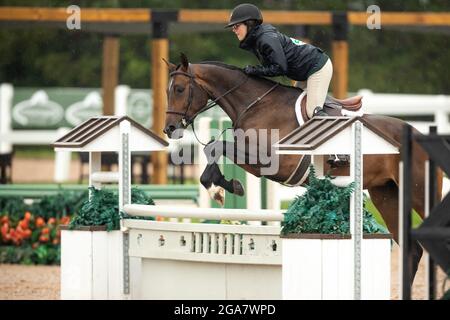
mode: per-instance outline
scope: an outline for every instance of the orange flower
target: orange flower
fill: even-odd
[[[56,223],[56,219],[52,217],[51,219],[50,217],[47,223],[49,225],[54,225]]]
[[[52,244],[55,245],[59,244],[59,240],[55,238],[54,240],[53,238]]]
[[[49,233],[49,228],[46,227],[42,229],[41,234],[44,235],[48,235]]]
[[[25,217],[25,220],[29,221],[30,220],[32,215],[31,214],[29,211],[26,211],[25,214],[24,219]]]
[[[44,226],[45,224],[45,222],[43,218],[42,217],[38,217],[36,220],[36,227],[39,227],[37,228]]]
[[[60,219],[60,224],[64,224],[63,225],[71,223],[70,222],[70,218],[69,216],[65,216]]]
[[[22,236],[23,230],[20,226],[21,225],[18,225],[15,230],[16,237],[17,236]]]
[[[29,229],[28,228],[28,220],[27,220],[23,219],[25,220],[20,220],[19,225],[23,230]]]
[[[27,239],[31,237],[32,231],[29,229],[26,230],[22,232],[24,233],[22,234],[24,239]]]
[[[9,224],[7,223],[3,223],[0,230],[1,230],[2,235],[4,235],[8,233],[9,229]]]
[[[39,237],[39,241],[43,243],[48,242],[49,240],[49,239],[47,235],[42,235]]]
[[[11,238],[10,234],[4,234],[6,235],[2,235],[2,238],[4,242],[7,242],[11,240]]]

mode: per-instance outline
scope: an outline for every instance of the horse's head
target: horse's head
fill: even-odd
[[[164,132],[168,137],[177,139],[182,137],[183,130],[189,126],[207,103],[209,94],[206,91],[196,80],[195,74],[189,64],[187,57],[181,53],[181,63],[177,66],[166,61],[169,68],[170,81],[167,89],[168,103],[166,114],[166,120]],[[175,135],[173,134],[177,131]]]

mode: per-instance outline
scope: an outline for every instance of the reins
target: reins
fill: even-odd
[[[192,105],[193,99],[193,88],[195,84],[202,89],[209,97],[213,96],[202,86],[195,81],[195,76],[187,72],[181,71],[174,71],[169,74],[170,78],[176,75],[181,75],[185,76],[189,78],[189,95],[186,108],[184,112],[169,110],[166,111],[167,114],[174,114],[181,115],[181,123],[185,128],[192,124],[193,133],[196,139],[201,145],[205,146],[215,140],[214,137],[210,142],[206,143],[201,142],[198,137],[195,131],[194,121],[197,116],[202,113],[208,110],[217,105],[218,105],[218,101],[244,84],[248,81],[249,77],[250,76],[246,75],[245,79],[213,100],[209,102],[192,116],[193,117],[188,117],[188,113]],[[242,118],[251,108],[265,97],[277,87],[280,83],[277,83],[270,88],[270,89],[250,103],[238,117],[231,127],[223,129],[217,139],[221,137],[225,131],[230,129],[235,130]]]

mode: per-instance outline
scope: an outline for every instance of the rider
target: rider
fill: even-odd
[[[254,66],[249,65],[244,68],[245,74],[270,77],[285,76],[299,82],[301,88],[307,90],[308,95],[306,108],[308,117],[327,115],[322,108],[326,98],[333,71],[331,59],[319,48],[282,34],[276,28],[269,24],[262,24],[263,18],[260,9],[252,4],[240,4],[233,9],[229,24],[225,27],[231,27],[240,42],[240,48],[254,53],[262,65]]]
[[[226,27],[231,27],[240,42],[240,48],[254,53],[262,65],[254,66],[249,65],[244,68],[245,74],[271,77],[284,75],[299,82],[301,88],[308,91],[306,106],[308,117],[319,116],[328,116],[323,109],[333,71],[331,59],[319,48],[282,34],[276,28],[269,24],[262,24],[263,18],[260,9],[252,4],[245,3],[237,6],[232,11],[229,22]],[[328,162],[338,165],[346,164],[347,157],[335,156]]]

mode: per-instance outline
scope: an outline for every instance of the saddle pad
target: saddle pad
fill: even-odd
[[[305,120],[303,118],[301,108],[301,103],[302,101],[306,95],[306,90],[302,92],[298,98],[295,103],[295,110],[296,116],[299,126],[302,126],[305,122]]]

